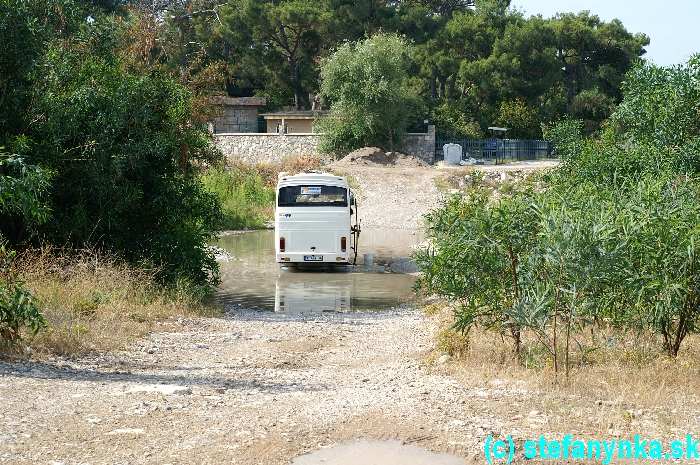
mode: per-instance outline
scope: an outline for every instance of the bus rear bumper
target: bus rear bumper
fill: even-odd
[[[319,253],[315,254],[303,253],[276,253],[276,262],[282,264],[288,263],[321,264],[328,264],[332,263],[337,264],[349,264],[349,254],[345,253]]]

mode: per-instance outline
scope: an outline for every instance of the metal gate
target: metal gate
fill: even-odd
[[[435,151],[435,161],[443,160],[444,156],[443,151],[443,145],[450,143],[458,144],[462,146],[463,154],[463,159],[473,158],[477,160],[493,162],[497,164],[509,161],[532,160],[548,158],[553,158],[556,156],[554,152],[552,143],[544,140],[500,139],[464,139],[437,137]]]

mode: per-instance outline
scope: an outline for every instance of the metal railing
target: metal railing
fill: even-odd
[[[436,137],[435,160],[439,161],[444,159],[443,146],[449,143],[462,145],[462,158],[466,160],[473,158],[480,161],[489,161],[497,164],[509,161],[532,160],[555,157],[552,143],[544,140],[502,139],[463,139]]]

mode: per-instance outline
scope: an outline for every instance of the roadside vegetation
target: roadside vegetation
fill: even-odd
[[[700,61],[696,56],[686,66],[664,68],[642,63],[630,72],[624,86],[624,99],[597,138],[584,138],[582,123],[569,120],[547,129],[564,159],[562,165],[537,182],[524,182],[507,195],[493,195],[493,190],[477,183],[462,195],[454,196],[427,217],[430,245],[416,256],[423,274],[420,283],[425,292],[446,298],[454,312],[454,328],[465,334],[484,328],[510,340],[512,353],[523,364],[536,366],[544,360],[553,371],[569,374],[572,367],[588,365],[607,358],[609,353],[646,353],[642,360],[652,359],[662,353],[674,359],[679,356],[688,337],[700,329],[699,257],[700,229],[700,163],[700,129],[696,112],[700,102]]]
[[[273,218],[276,186],[279,174],[283,172],[294,174],[304,171],[321,169],[321,160],[315,156],[292,156],[284,159],[279,163],[246,164],[241,162],[216,165],[203,172],[201,178],[205,188],[208,192],[216,196],[221,206],[222,216],[218,229],[229,230],[262,229],[268,227]]]
[[[212,168],[203,173],[202,179],[205,189],[216,196],[220,203],[222,211],[220,229],[227,230],[261,229],[265,227],[272,218],[275,194],[274,186],[253,166],[238,164],[234,166]]]
[[[208,117],[202,110],[206,89],[199,86],[195,71],[205,73],[214,85],[220,85],[214,73],[200,69],[183,74],[174,70],[144,31],[148,29],[149,19],[136,10],[69,0],[34,1],[2,0],[0,8],[0,108],[0,243],[3,259],[0,263],[0,335],[5,349],[20,347],[22,339],[36,334],[41,346],[63,351],[113,347],[112,341],[142,332],[136,325],[177,311],[183,314],[199,312],[199,302],[218,281],[218,267],[208,246],[222,215],[216,198],[205,190],[199,176],[202,166],[216,162],[220,156],[213,148],[204,123]],[[98,251],[105,264],[73,275],[85,249]],[[62,266],[41,261],[32,251],[59,247]],[[183,71],[190,66],[181,62],[177,69]]]
[[[15,308],[15,318],[23,318],[23,324],[16,326],[16,334],[4,338],[3,350],[10,354],[33,353],[36,357],[51,354],[75,355],[88,352],[120,349],[147,333],[157,324],[182,317],[219,315],[220,309],[216,306],[204,303],[201,289],[192,289],[184,280],[166,288],[159,281],[156,270],[134,267],[104,253],[86,250],[59,250],[47,246],[41,249],[27,250],[20,254],[4,255],[5,280],[10,275],[15,283],[22,283],[22,290],[13,301],[8,302],[0,288],[0,304],[4,317],[8,308]],[[8,322],[2,320],[0,328],[9,328]],[[20,301],[23,312],[17,312]],[[15,306],[6,307],[9,302]]]

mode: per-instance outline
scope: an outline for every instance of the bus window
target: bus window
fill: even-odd
[[[278,206],[283,207],[321,206],[348,207],[347,192],[346,188],[335,186],[288,186],[280,188],[278,198]]]

